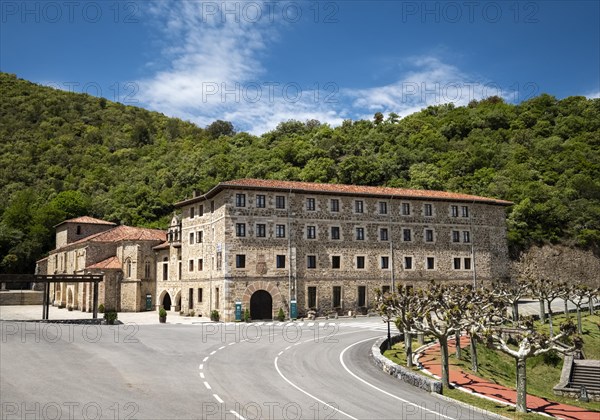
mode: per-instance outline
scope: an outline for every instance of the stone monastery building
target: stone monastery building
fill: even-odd
[[[288,317],[294,306],[299,317],[311,309],[324,313],[365,312],[372,307],[376,289],[387,290],[400,283],[416,284],[428,281],[486,282],[509,276],[505,208],[513,203],[495,199],[448,192],[251,179],[241,179],[221,183],[206,193],[175,204],[181,215],[174,216],[167,232],[121,226],[91,218],[77,218],[57,225],[57,247],[47,259],[47,273],[104,272],[106,276],[99,302],[122,311],[139,311],[163,307],[169,310],[200,313],[206,316],[217,309],[226,322],[235,319],[235,304],[250,309],[252,319],[271,319],[282,308]],[[89,311],[89,286],[78,287],[66,284],[55,290],[55,301]]]

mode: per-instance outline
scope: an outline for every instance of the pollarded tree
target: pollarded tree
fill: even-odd
[[[504,353],[514,358],[516,362],[516,382],[517,394],[516,409],[520,412],[527,412],[527,387],[526,364],[527,359],[553,350],[563,353],[571,352],[581,346],[581,340],[577,338],[573,340],[575,345],[568,347],[563,343],[560,340],[569,336],[575,332],[575,326],[572,322],[568,321],[562,324],[560,328],[561,332],[552,338],[539,333],[535,330],[531,319],[527,319],[522,325],[518,327],[517,333],[512,329],[508,332],[519,340],[516,349],[508,345],[507,341],[503,337],[504,328],[490,328],[482,325],[482,337],[486,339],[488,346]]]
[[[498,282],[493,284],[492,295],[501,300],[511,307],[513,323],[516,324],[519,322],[519,316],[518,301],[529,293],[529,287],[528,283],[520,281],[514,282]]]
[[[540,301],[540,319],[542,323],[545,323],[545,303],[548,307],[548,313],[550,332],[550,336],[553,337],[553,327],[552,318],[553,312],[551,306],[552,302],[562,294],[561,285],[555,283],[548,279],[540,278],[536,280],[529,280],[529,294]]]
[[[568,300],[572,302],[576,306],[577,322],[577,334],[583,334],[582,326],[581,313],[582,308],[585,303],[589,302],[588,294],[590,289],[587,285],[583,284],[574,284],[569,289]]]
[[[594,315],[594,301],[598,301],[600,297],[600,288],[588,288],[586,292],[586,296],[588,297],[588,307],[590,315]]]

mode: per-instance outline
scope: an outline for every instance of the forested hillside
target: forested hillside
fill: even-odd
[[[574,96],[561,100],[545,94],[514,106],[495,97],[458,108],[451,105],[432,106],[402,119],[395,115],[376,114],[372,121],[346,121],[336,129],[316,121],[288,121],[260,136],[234,132],[231,124],[220,120],[204,128],[156,113],[95,97],[59,91],[22,80],[0,72],[0,272],[33,271],[35,261],[53,246],[53,226],[66,218],[87,214],[116,222],[141,226],[166,227],[174,202],[191,195],[193,189],[205,191],[220,181],[241,177],[269,178],[447,190],[501,198],[515,202],[508,215],[510,245],[514,255],[534,243],[556,242],[598,250],[600,243],[600,100]]]

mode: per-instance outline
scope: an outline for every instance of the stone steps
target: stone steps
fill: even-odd
[[[570,386],[574,388],[579,388],[584,385],[588,391],[596,391],[600,392],[600,364],[583,364],[575,360],[571,377]]]

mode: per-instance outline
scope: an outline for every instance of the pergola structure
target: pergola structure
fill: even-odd
[[[44,289],[42,317],[43,320],[49,320],[50,292],[50,283],[93,283],[93,308],[92,315],[93,319],[97,319],[98,311],[98,283],[104,280],[104,275],[100,274],[67,275],[63,274],[59,275],[17,274],[0,274],[0,283],[40,283],[44,284]]]

